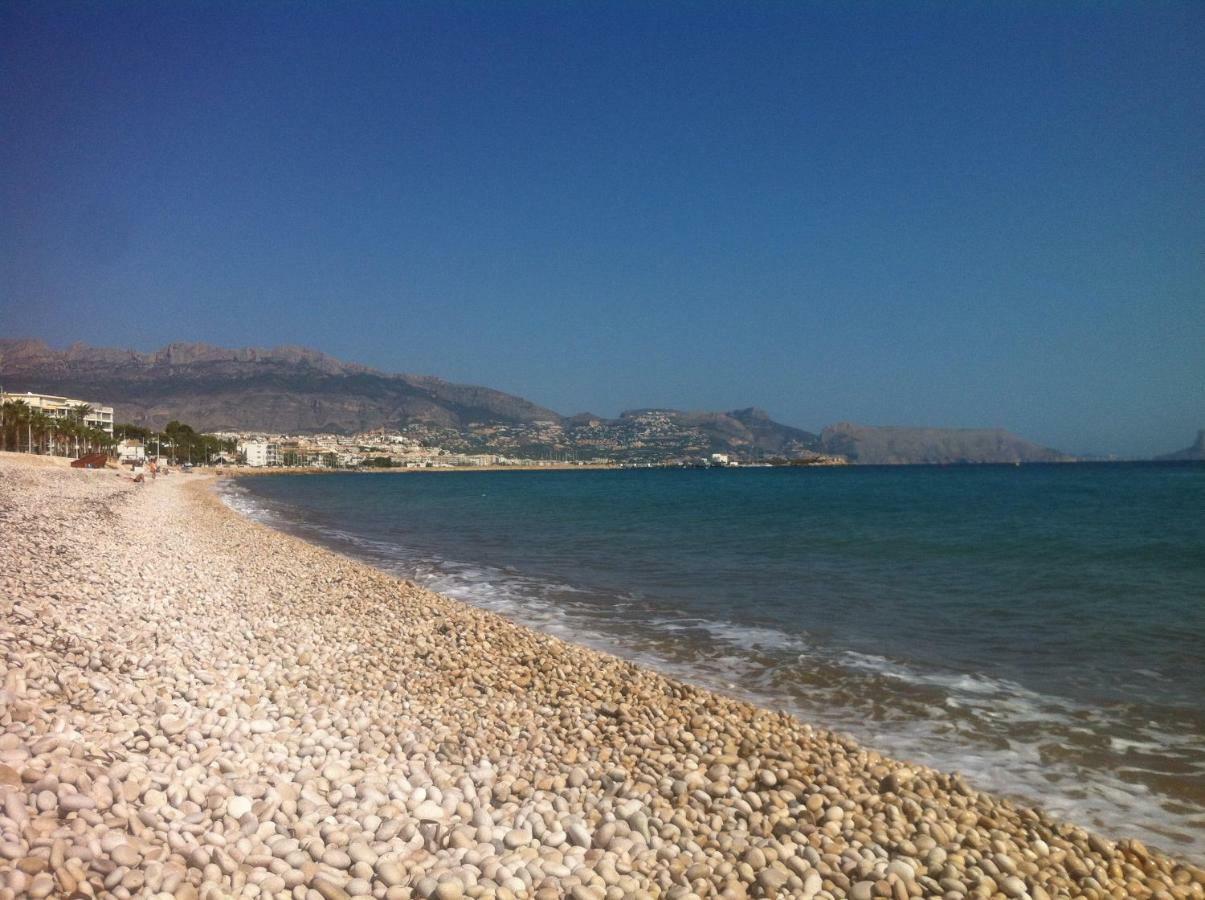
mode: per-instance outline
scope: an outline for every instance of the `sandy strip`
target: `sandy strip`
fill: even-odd
[[[210,478],[176,475],[138,487],[115,473],[34,467],[0,458],[0,647],[5,655],[0,717],[0,896],[251,897],[804,897],[1205,897],[1205,875],[1130,839],[1116,843],[978,791],[957,777],[899,763],[794,719],[672,681],[626,662],[544,636],[236,516],[212,496]]]

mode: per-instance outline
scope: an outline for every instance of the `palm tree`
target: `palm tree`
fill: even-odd
[[[41,453],[43,450],[43,444],[46,433],[49,427],[50,417],[39,410],[32,412],[29,419],[29,435],[31,447],[31,452],[35,452],[33,449],[33,441],[35,434],[37,437],[37,448],[36,452]]]
[[[22,426],[27,426],[32,410],[25,401],[17,400],[5,404],[7,410],[6,423],[12,428],[14,437],[13,444],[15,450],[20,450],[20,435]],[[27,443],[27,453],[30,448]]]
[[[63,455],[68,456],[72,456],[71,447],[74,440],[77,428],[76,424],[72,419],[64,417],[59,419],[57,423],[58,427],[58,433],[61,439]]]
[[[86,418],[92,410],[91,405],[84,403],[73,405],[68,411],[68,416],[77,425],[76,436],[76,457],[80,457],[79,437],[83,434],[86,429]]]
[[[17,411],[17,401],[5,400],[0,404],[0,439],[3,443],[3,449],[9,450],[8,431],[14,427],[16,423]]]
[[[65,455],[65,445],[63,439],[66,433],[65,428],[67,424],[63,418],[59,417],[52,418],[50,427],[51,435],[51,453],[55,455]]]
[[[6,400],[0,407],[0,416],[2,416],[2,437],[5,450],[13,450],[15,443],[15,439],[10,445],[9,433],[16,430],[17,425],[18,411],[17,401]]]
[[[85,435],[86,429],[82,422],[74,420],[70,422],[71,435],[74,441],[75,451],[74,455],[78,458],[83,455],[83,450],[81,446],[81,442]]]
[[[72,424],[60,416],[52,420],[51,425],[51,433],[52,437],[51,446],[51,453],[65,457],[66,453],[66,437]]]

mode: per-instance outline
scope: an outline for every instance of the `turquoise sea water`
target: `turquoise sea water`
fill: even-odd
[[[685,678],[790,711],[900,757],[963,772],[981,786],[1025,799],[1082,824],[1137,836],[1191,859],[1205,858],[1205,465],[1120,464],[1071,466],[602,471],[293,476],[242,480],[225,488],[232,506],[421,583],[566,638],[610,650]]]

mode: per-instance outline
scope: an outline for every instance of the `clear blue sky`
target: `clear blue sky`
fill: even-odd
[[[783,421],[815,430],[832,422],[1004,427],[1066,450],[1140,454],[1181,448],[1205,425],[1205,2],[809,3],[28,3],[0,1],[0,334],[148,349],[179,339],[234,345],[304,344],[368,365],[500,387],[567,413],[659,405],[711,410],[758,404]]]

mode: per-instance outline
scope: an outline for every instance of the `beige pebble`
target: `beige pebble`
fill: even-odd
[[[173,715],[165,715],[160,718],[158,723],[159,729],[163,734],[171,736],[181,733],[187,728],[187,722],[181,717]]]

